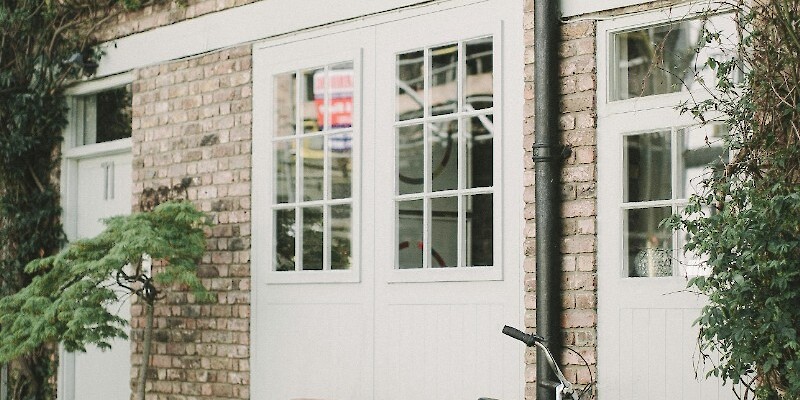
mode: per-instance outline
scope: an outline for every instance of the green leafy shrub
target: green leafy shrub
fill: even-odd
[[[106,229],[96,237],[75,241],[58,254],[31,262],[26,268],[26,272],[37,275],[30,284],[15,294],[0,299],[0,362],[7,361],[31,351],[44,343],[61,342],[68,351],[85,351],[86,344],[94,344],[101,348],[109,347],[108,341],[116,337],[126,337],[123,328],[128,322],[115,315],[113,305],[131,295],[138,295],[147,303],[152,304],[158,296],[156,285],[185,285],[201,300],[211,299],[212,295],[203,287],[195,272],[205,247],[206,216],[188,202],[167,202],[156,207],[153,211],[115,217],[106,220]],[[159,273],[151,274],[146,267],[150,260],[165,260]]]
[[[800,44],[797,36],[800,25],[800,1],[765,2],[755,1],[746,6],[739,2],[734,10],[740,30],[741,43],[733,53],[707,63],[716,70],[717,87],[708,100],[684,105],[684,111],[693,113],[703,123],[724,122],[731,132],[725,141],[732,154],[731,161],[705,178],[701,192],[691,198],[682,215],[673,217],[669,222],[672,227],[686,231],[688,235],[686,249],[702,257],[708,268],[708,275],[691,279],[688,286],[707,296],[708,302],[697,322],[700,328],[699,342],[703,354],[718,353],[721,359],[709,373],[744,386],[746,390],[738,394],[743,398],[778,399],[800,399],[800,199]],[[706,36],[710,42],[717,39],[710,31]]]

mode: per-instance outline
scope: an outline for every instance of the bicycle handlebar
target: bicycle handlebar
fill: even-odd
[[[544,338],[535,334],[527,334],[515,328],[505,325],[502,330],[502,333],[507,335],[524,343],[529,347],[537,347],[543,351],[550,367],[555,373],[557,378],[563,388],[562,391],[563,394],[571,396],[573,392],[572,385],[564,376],[557,364],[551,352],[544,344],[545,340]]]
[[[543,342],[544,340],[542,337],[535,334],[527,334],[515,328],[514,328],[507,325],[502,328],[502,333],[507,335],[524,343],[529,347],[533,347],[537,342]]]

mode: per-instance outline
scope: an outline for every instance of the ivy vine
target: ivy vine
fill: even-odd
[[[65,238],[60,219],[61,214],[58,183],[59,151],[66,122],[67,107],[63,89],[65,84],[79,79],[92,70],[84,68],[97,60],[91,49],[95,43],[94,34],[108,21],[120,13],[162,1],[118,0],[0,0],[0,298],[14,294],[31,283],[34,274],[26,273],[25,267],[31,260],[54,254],[65,244]],[[10,399],[53,399],[52,378],[55,359],[53,345],[45,345],[12,361],[10,371]]]

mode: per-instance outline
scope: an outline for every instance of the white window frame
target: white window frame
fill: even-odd
[[[464,73],[462,65],[458,67],[458,97],[456,113],[436,116],[430,116],[430,82],[426,81],[424,117],[401,121],[396,118],[397,96],[393,96],[390,105],[392,112],[391,127],[409,126],[421,122],[430,122],[451,119],[455,116],[459,119],[460,131],[463,126],[461,119],[477,115],[493,115],[493,183],[492,187],[438,191],[432,191],[427,178],[423,192],[413,195],[400,195],[397,189],[400,185],[396,164],[397,160],[395,132],[391,136],[392,171],[393,182],[391,195],[392,203],[392,264],[385,267],[390,269],[386,279],[391,284],[429,282],[499,281],[503,279],[503,170],[503,78],[503,23],[495,23],[492,28],[466,34],[456,33],[430,41],[420,41],[412,47],[395,52],[391,57],[394,63],[392,79],[396,79],[396,61],[398,55],[424,49],[426,55],[425,67],[426,73],[430,73],[427,59],[428,49],[459,42],[459,48],[464,48],[463,44],[472,40],[491,36],[493,41],[493,104],[491,108],[467,112],[463,111],[463,84],[460,80]],[[493,262],[491,266],[431,268],[431,256],[429,251],[423,252],[423,268],[399,269],[399,254],[396,246],[399,242],[398,232],[397,199],[415,198],[427,201],[439,197],[459,196],[459,226],[462,226],[462,217],[466,218],[460,197],[468,194],[491,194],[493,198]],[[423,218],[423,241],[431,244],[429,220],[430,208]],[[459,176],[465,165],[465,146],[459,139]],[[425,177],[430,173],[429,157],[430,150],[425,146]],[[458,228],[459,247],[466,245],[463,229]],[[465,255],[459,253],[459,260]]]
[[[267,60],[261,60],[261,51],[254,58],[254,86],[253,93],[254,111],[253,130],[253,211],[254,239],[259,241],[253,245],[253,267],[263,269],[264,281],[269,284],[304,283],[344,283],[360,281],[361,256],[360,251],[361,232],[360,227],[361,205],[360,198],[362,137],[364,133],[362,121],[363,108],[361,95],[363,71],[362,51],[358,49],[295,59],[284,63],[271,63]],[[274,78],[281,74],[338,64],[352,61],[354,74],[352,142],[352,182],[350,202],[351,208],[351,267],[345,270],[310,270],[278,271],[274,269],[275,250],[274,211],[275,201],[273,167],[274,157],[275,95]],[[325,206],[340,203],[331,199],[312,203]],[[323,222],[324,229],[330,229],[330,222],[327,218]],[[302,253],[302,235],[299,246],[294,249]],[[299,101],[295,107],[303,107]],[[303,229],[298,224],[298,231]],[[307,202],[296,202],[301,205]]]
[[[125,138],[112,141],[83,145],[83,127],[77,121],[82,110],[77,106],[80,102],[77,97],[90,95],[131,84],[134,80],[134,73],[129,71],[103,78],[76,84],[65,89],[69,109],[67,117],[68,124],[63,133],[62,151],[62,164],[60,182],[60,191],[62,202],[62,217],[64,230],[70,240],[76,238],[78,233],[77,206],[79,202],[79,194],[77,190],[79,161],[93,157],[114,155],[130,152],[132,145],[132,138]],[[58,399],[63,400],[73,399],[75,395],[75,353],[67,352],[61,345],[59,351],[60,364],[58,370]],[[114,179],[107,174],[107,180],[104,184],[109,185],[108,179]]]
[[[78,102],[77,97],[90,95],[124,86],[135,81],[132,71],[88,82],[80,83],[65,90],[69,107],[68,116],[68,123],[64,133],[64,140],[62,146],[61,190],[62,206],[64,210],[76,210],[79,198],[76,188],[78,176],[78,162],[82,159],[92,157],[119,154],[130,151],[132,146],[132,138],[125,138],[107,142],[82,145],[82,138],[83,133],[81,125],[76,122],[81,111],[77,106]],[[73,213],[64,213],[64,228],[68,238],[74,238],[77,234],[77,215]]]
[[[689,4],[682,6],[665,8],[644,13],[635,14],[598,22],[597,29],[597,45],[598,63],[597,67],[598,147],[598,175],[601,179],[598,183],[598,205],[601,215],[610,214],[608,224],[599,226],[600,247],[608,235],[613,235],[618,246],[607,251],[601,248],[598,256],[616,254],[616,263],[621,278],[640,280],[640,277],[630,277],[627,265],[627,245],[626,241],[627,223],[625,212],[632,209],[671,207],[674,214],[685,205],[690,194],[684,192],[680,197],[674,192],[670,199],[638,202],[626,202],[624,197],[627,192],[627,173],[623,137],[659,131],[671,131],[671,139],[676,138],[678,130],[696,128],[700,124],[690,115],[681,115],[676,108],[681,102],[691,99],[698,101],[709,98],[711,94],[705,89],[701,88],[690,91],[651,95],[620,100],[611,100],[617,72],[615,61],[614,34],[700,17],[704,12],[695,5]],[[682,242],[678,237],[679,233],[672,232],[672,254],[674,260],[682,260]],[[671,164],[671,182],[673,191],[681,186],[678,182],[681,166]],[[673,276],[651,277],[642,280],[686,279],[673,261]],[[670,159],[671,163],[679,162],[678,144],[673,140]]]

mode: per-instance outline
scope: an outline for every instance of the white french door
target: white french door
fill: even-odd
[[[704,29],[717,29],[722,36],[736,37],[729,18],[712,17],[715,21],[707,25],[705,16],[698,18],[691,4],[621,17],[598,23],[598,99],[597,152],[598,156],[598,377],[600,398],[625,399],[730,399],[735,395],[717,379],[704,379],[712,359],[700,354],[697,344],[698,330],[693,324],[704,304],[704,299],[686,288],[689,279],[703,273],[701,257],[683,251],[687,233],[675,232],[659,224],[662,220],[681,211],[689,196],[696,192],[704,176],[727,159],[723,145],[721,125],[701,125],[689,115],[683,115],[675,108],[684,101],[696,101],[710,95],[697,87],[695,74],[706,75],[704,60],[716,51],[697,38]]]
[[[521,11],[503,0],[430,6],[380,17],[289,41],[254,48],[253,300],[251,397],[270,399],[392,399],[425,398],[459,399],[486,396],[511,399],[521,398],[524,386],[522,348],[499,332],[504,324],[522,324],[522,207],[522,45]]]
[[[119,141],[92,145],[66,152],[64,164],[66,185],[64,198],[65,226],[70,240],[93,237],[104,229],[102,219],[130,213],[132,197],[131,186],[132,158],[130,150],[130,138]],[[62,352],[59,367],[59,400],[121,400],[130,398],[130,341],[121,339],[110,341],[112,348],[104,351],[92,346],[88,347],[86,353],[70,353]],[[129,305],[126,301],[112,306],[117,314],[124,319],[130,319]],[[103,385],[98,385],[98,376],[103,376]]]

